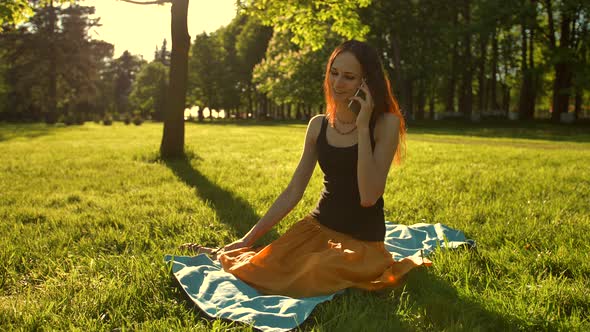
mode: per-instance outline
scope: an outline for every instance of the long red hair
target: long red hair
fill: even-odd
[[[390,80],[388,78],[387,73],[383,70],[383,66],[379,56],[376,50],[366,43],[354,40],[350,40],[343,43],[334,49],[330,57],[326,67],[324,86],[324,90],[326,105],[326,115],[330,123],[334,123],[336,108],[336,104],[332,94],[332,89],[329,78],[331,68],[335,58],[340,54],[346,52],[352,53],[359,62],[363,71],[363,76],[366,78],[368,87],[374,102],[374,107],[371,119],[373,125],[378,118],[383,112],[392,113],[400,119],[399,140],[396,150],[394,160],[396,164],[401,163],[402,157],[406,149],[405,138],[406,140],[406,126],[404,118],[400,111],[398,103],[392,92]]]

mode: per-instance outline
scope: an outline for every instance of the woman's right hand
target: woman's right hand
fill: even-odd
[[[227,245],[222,248],[222,251],[225,252],[242,248],[251,246],[245,238],[241,238],[241,239],[235,241]]]

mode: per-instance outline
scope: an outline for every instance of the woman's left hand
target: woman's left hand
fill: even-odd
[[[365,95],[364,99],[359,96],[350,97],[350,100],[356,100],[360,105],[360,111],[357,116],[356,123],[357,128],[361,129],[369,127],[369,124],[373,110],[374,106],[372,97],[369,89],[364,80],[359,88],[363,91]]]

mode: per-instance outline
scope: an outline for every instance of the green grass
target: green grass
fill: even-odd
[[[209,320],[187,303],[180,290],[176,288],[162,259],[165,253],[176,253],[177,245],[188,241],[217,246],[232,241],[249,229],[287,184],[299,158],[305,127],[300,124],[269,125],[245,124],[187,124],[185,136],[190,158],[172,162],[159,162],[157,155],[162,129],[161,124],[145,124],[139,127],[116,124],[110,128],[89,123],[80,127],[50,127],[43,125],[0,125],[0,327],[11,330],[192,330],[196,331],[251,330],[247,326]],[[385,218],[400,223],[439,222],[461,230],[478,242],[478,251],[439,251],[432,256],[433,267],[411,271],[403,288],[375,293],[352,290],[318,307],[301,329],[319,331],[468,330],[590,330],[590,141],[587,129],[545,126],[540,129],[510,126],[487,128],[463,124],[456,128],[439,124],[435,126],[410,126],[406,162],[391,170],[385,195]],[[321,188],[321,172],[317,168],[303,199],[290,215],[261,241],[267,244],[314,207]]]

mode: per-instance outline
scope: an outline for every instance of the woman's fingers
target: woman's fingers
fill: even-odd
[[[365,93],[365,98],[364,100],[366,101],[368,105],[372,105],[372,94],[371,96],[370,90],[367,85],[363,82],[359,88]]]

